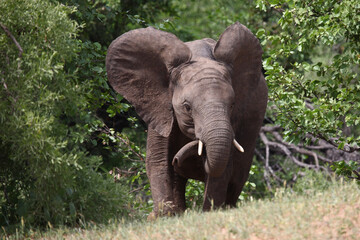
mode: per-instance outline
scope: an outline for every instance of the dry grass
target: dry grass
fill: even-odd
[[[69,230],[63,229],[45,233],[44,238],[49,239],[135,239],[139,240],[150,239],[189,239],[193,240],[216,239],[317,239],[360,239],[360,187],[354,183],[334,183],[326,190],[307,189],[304,194],[292,194],[282,190],[278,191],[275,198],[271,200],[263,200],[244,203],[236,209],[204,213],[189,212],[179,217],[163,218],[153,222],[135,222],[122,224],[114,223],[101,227],[95,227],[90,230]]]

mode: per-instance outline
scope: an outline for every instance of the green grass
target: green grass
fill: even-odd
[[[208,239],[360,239],[360,188],[355,182],[345,183],[341,181],[324,182],[313,178],[299,183],[297,188],[302,190],[296,193],[291,190],[279,189],[273,199],[244,202],[238,208],[204,213],[190,211],[181,216],[168,218],[161,218],[153,222],[148,222],[144,220],[127,223],[112,223],[102,226],[93,226],[89,229],[68,229],[64,228],[42,232],[34,232],[27,236],[31,238],[58,239],[185,239]]]

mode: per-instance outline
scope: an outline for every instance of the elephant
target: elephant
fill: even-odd
[[[123,34],[114,40],[109,47],[106,59],[106,67],[109,83],[113,89],[129,101],[147,125],[146,170],[150,185],[154,205],[151,217],[180,213],[186,210],[185,190],[188,179],[195,179],[205,182],[203,211],[226,206],[234,207],[248,177],[254,153],[256,142],[265,114],[268,95],[267,85],[262,72],[262,49],[258,40],[244,25],[237,22],[226,28],[217,41],[209,38],[187,42],[183,42],[173,34],[150,27],[132,30]]]

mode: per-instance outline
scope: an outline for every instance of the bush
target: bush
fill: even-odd
[[[284,129],[285,140],[297,144],[305,140],[306,145],[312,141],[310,135],[316,138],[324,140],[333,145],[348,152],[359,151],[360,140],[359,133],[360,122],[359,117],[360,100],[358,92],[360,88],[359,81],[359,75],[360,51],[358,38],[360,33],[360,5],[356,0],[334,1],[308,1],[289,1],[285,0],[263,1],[259,0],[257,6],[264,11],[269,12],[276,10],[281,13],[275,30],[259,29],[257,35],[264,47],[266,57],[263,64],[269,89],[270,106],[278,124]]]
[[[91,131],[83,126],[96,126],[97,121],[93,114],[88,110],[86,94],[88,90],[85,80],[80,83],[73,72],[68,72],[64,66],[74,62],[82,45],[75,39],[79,26],[67,16],[76,9],[40,0],[4,0],[0,6],[1,15],[0,54],[5,57],[0,58],[1,83],[0,92],[0,177],[1,181],[0,200],[1,208],[0,225],[9,226],[23,221],[28,225],[61,224],[76,224],[80,219],[100,222],[112,217],[125,214],[126,196],[122,187],[107,177],[97,171],[102,162],[101,157],[89,155],[81,143],[90,141]]]

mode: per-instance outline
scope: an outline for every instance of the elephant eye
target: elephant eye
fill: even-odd
[[[191,111],[191,108],[189,104],[187,103],[185,103],[183,104],[186,111],[189,112]]]

